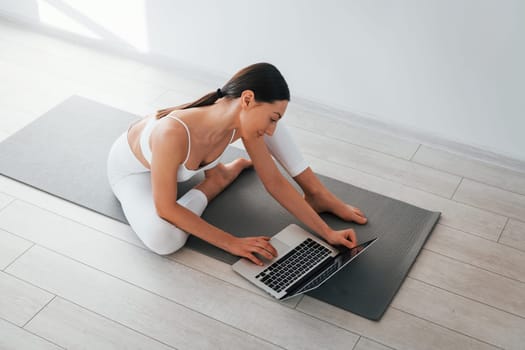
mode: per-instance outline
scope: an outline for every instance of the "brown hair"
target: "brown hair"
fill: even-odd
[[[171,111],[212,105],[221,97],[230,98],[234,99],[240,97],[243,91],[250,90],[254,91],[256,101],[270,103],[281,100],[290,100],[290,95],[287,83],[276,67],[268,63],[257,63],[244,68],[238,72],[219,90],[211,92],[193,102],[174,107],[162,109],[157,111],[156,118],[158,119],[168,115]]]

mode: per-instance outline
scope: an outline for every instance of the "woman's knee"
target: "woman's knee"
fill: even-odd
[[[289,130],[286,125],[281,123],[276,129],[272,136],[265,135],[264,138],[267,146],[273,156],[285,169],[292,178],[298,175],[308,167],[308,164],[295,143]]]
[[[139,236],[148,249],[159,255],[170,255],[183,247],[187,240],[188,234],[178,228],[172,227],[168,229],[163,225],[160,227],[150,227],[149,232],[145,235],[139,235]]]

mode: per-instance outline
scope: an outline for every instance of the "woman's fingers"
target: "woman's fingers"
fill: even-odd
[[[268,242],[267,242],[264,248],[265,249],[271,253],[273,257],[277,257],[278,253],[274,246],[272,245]]]
[[[257,246],[264,249],[274,256],[272,256],[272,258],[277,256],[277,250],[272,246],[270,242],[269,242],[271,238],[269,237],[261,236],[263,237],[257,237],[257,241],[260,243]]]
[[[274,258],[273,254],[272,254],[267,250],[263,248],[257,246],[255,247],[254,248],[254,252],[255,252],[266,258],[270,260]]]
[[[350,240],[355,244],[357,244],[357,239],[355,231],[353,229],[349,229],[348,232]]]
[[[357,240],[355,232],[353,229],[347,229],[349,230],[345,230],[343,234],[341,235],[341,239],[340,244],[341,244],[349,248],[354,248],[357,244]]]
[[[355,247],[355,243],[352,242],[348,240],[344,239],[341,242],[341,244],[350,249],[354,248]]]
[[[242,239],[243,243],[242,251],[241,256],[242,256],[250,260],[254,263],[258,265],[263,265],[262,261],[256,257],[255,253],[256,253],[265,258],[271,260],[277,256],[277,252],[275,248],[269,243],[270,238],[261,236],[262,237],[253,237]]]
[[[256,256],[251,253],[249,253],[244,256],[247,258],[257,265],[261,266],[263,265],[262,261],[255,257]]]

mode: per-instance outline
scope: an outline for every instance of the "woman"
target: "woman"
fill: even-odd
[[[365,224],[367,219],[360,210],[344,203],[326,189],[308,166],[293,142],[285,126],[278,122],[285,113],[290,96],[287,84],[278,70],[269,63],[258,63],[242,69],[221,88],[192,103],[158,111],[156,116],[149,116],[134,124],[115,141],[108,156],[108,176],[112,189],[122,206],[124,213],[132,228],[147,247],[158,254],[170,254],[181,248],[190,233],[235,255],[247,258],[256,264],[263,265],[255,253],[270,260],[278,254],[266,236],[238,238],[204,221],[200,216],[208,204],[246,168],[253,166],[268,192],[285,208],[307,226],[331,244],[352,247],[356,244],[356,233],[351,229],[334,231],[317,214],[328,210],[344,220]],[[228,164],[218,163],[229,143],[242,139],[251,160],[240,158]],[[177,182],[186,181],[201,170],[205,175],[205,180],[177,200]],[[304,191],[303,198],[278,170],[271,155],[278,160]]]

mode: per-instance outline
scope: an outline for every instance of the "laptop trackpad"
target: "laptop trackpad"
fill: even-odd
[[[276,260],[280,258],[285,255],[290,249],[294,248],[288,245],[276,238],[272,238],[270,241],[270,242],[275,249],[277,250],[278,254],[277,258],[276,258],[272,260]]]

